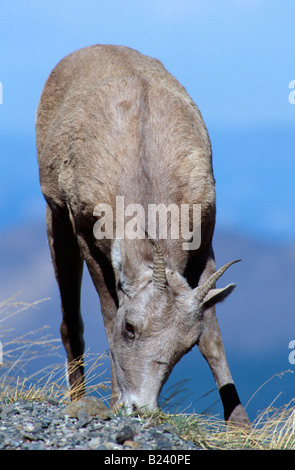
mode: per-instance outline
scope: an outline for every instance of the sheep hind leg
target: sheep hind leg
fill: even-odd
[[[76,238],[74,234],[70,220],[65,214],[61,214],[57,209],[53,210],[47,205],[46,219],[47,223],[47,234],[55,273],[59,288],[61,300],[62,319],[60,330],[62,340],[67,356],[67,371],[71,401],[81,397],[85,394],[84,371],[84,363],[83,356],[84,350],[83,327],[83,323],[80,311],[80,297],[83,266],[83,261]]]

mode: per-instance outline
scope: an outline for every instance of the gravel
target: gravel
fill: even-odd
[[[169,424],[154,425],[137,417],[124,417],[111,414],[103,418],[91,415],[84,409],[78,413],[76,418],[66,414],[66,405],[59,404],[52,400],[44,402],[18,401],[14,403],[0,402],[0,450],[113,450],[168,450],[189,451],[198,449],[192,442],[183,440],[176,434],[174,426]]]

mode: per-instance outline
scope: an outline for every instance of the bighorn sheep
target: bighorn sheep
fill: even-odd
[[[62,311],[61,335],[69,363],[84,355],[83,324],[80,312],[80,289],[84,259],[100,299],[103,318],[110,349],[112,374],[112,406],[124,404],[128,412],[142,408],[153,409],[157,407],[159,394],[174,365],[196,344],[210,366],[222,399],[226,421],[248,424],[248,418],[241,404],[229,370],[215,313],[215,304],[231,293],[234,284],[215,290],[215,283],[232,262],[216,272],[212,243],[215,221],[215,186],[212,168],[210,140],[199,110],[182,86],[158,61],[129,48],[118,46],[96,45],[76,51],[59,62],[46,82],[37,111],[36,132],[41,188],[47,203],[47,229],[52,258],[61,297]],[[150,204],[173,205],[176,209],[189,204],[189,228],[193,234],[192,206],[201,206],[200,241],[194,249],[183,249],[184,236],[158,238],[158,226],[150,237],[145,216],[139,222],[145,232],[144,237],[95,236],[94,227],[97,221],[96,207],[100,204],[115,210],[116,196],[124,197],[124,204],[140,206],[146,215]],[[82,393],[84,380],[82,362],[77,370],[68,372],[73,399]],[[73,387],[80,383],[79,394]],[[167,217],[169,230],[172,217]]]

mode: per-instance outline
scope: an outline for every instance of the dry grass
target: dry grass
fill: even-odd
[[[41,358],[56,357],[61,357],[59,350],[61,346],[61,341],[44,334],[46,327],[15,337],[11,328],[5,327],[5,322],[15,315],[20,314],[29,308],[37,308],[45,299],[31,303],[16,302],[13,297],[4,302],[0,303],[0,338],[3,354],[3,361],[0,365],[0,400],[11,402],[19,400],[35,400],[42,401],[51,398],[58,402],[69,401],[69,391],[65,364],[59,364],[46,367],[28,376],[25,375],[27,366],[34,361],[38,362]],[[106,355],[97,356],[86,352],[84,356],[85,374],[85,380],[88,392],[98,394],[102,398],[102,391],[109,389],[109,380],[99,381],[105,372],[102,368]],[[75,362],[72,368],[79,367],[79,362]]]
[[[59,403],[70,402],[70,393],[67,380],[66,367],[60,364],[42,370],[35,373],[28,377],[22,378],[18,376],[13,386],[9,385],[2,388],[0,382],[0,401],[4,399],[7,402],[14,402],[18,400],[35,401],[43,401],[51,399]],[[84,363],[86,367],[85,381],[87,389],[87,393],[97,395],[103,400],[108,400],[102,393],[110,388],[109,381],[105,380],[97,383],[98,379],[104,375],[105,371],[101,370],[103,365],[103,360],[106,358],[104,354],[99,356],[86,353],[84,357]],[[77,392],[80,390],[78,385],[75,390]],[[74,367],[79,367],[76,362]]]
[[[0,378],[0,388],[1,392],[8,392],[8,390],[15,387],[15,383],[29,365],[35,360],[50,355],[57,355],[60,345],[60,341],[56,340],[45,334],[46,326],[38,330],[29,332],[20,336],[16,337],[13,328],[7,327],[5,323],[15,316],[20,315],[29,308],[38,308],[39,304],[46,299],[32,303],[17,302],[14,297],[5,301],[0,303],[0,337],[2,353],[2,362],[0,366],[1,375]]]
[[[252,425],[252,429],[249,431],[234,426],[226,425],[223,420],[215,417],[204,417],[203,415],[191,414],[175,414],[171,415],[162,413],[161,411],[145,416],[146,426],[166,423],[174,426],[177,433],[182,439],[192,441],[197,446],[205,450],[295,450],[295,402],[294,401],[280,409],[275,409],[269,408],[260,415]]]
[[[64,364],[43,369],[27,377],[22,376],[26,365],[31,361],[50,354],[57,355],[60,347],[60,341],[45,335],[43,329],[29,333],[17,338],[13,338],[11,330],[4,327],[4,322],[11,317],[24,311],[28,308],[37,308],[40,301],[29,304],[17,302],[13,299],[0,303],[0,338],[3,348],[3,364],[0,364],[0,400],[11,402],[19,400],[35,400],[42,401],[50,399],[60,402],[69,402],[69,392]],[[177,414],[164,413],[159,411],[142,417],[143,426],[150,426],[163,423],[172,425],[179,436],[186,440],[193,441],[199,448],[206,449],[235,450],[239,449],[266,450],[282,449],[295,450],[295,400],[278,410],[270,406],[260,414],[253,424],[250,432],[229,425],[225,425],[224,421],[216,417],[206,417],[202,415],[181,413]],[[110,381],[103,379],[105,372],[102,368],[106,355],[97,356],[86,353],[85,357],[87,394],[97,394],[103,399],[102,393],[110,388]],[[80,365],[76,363],[75,368]]]

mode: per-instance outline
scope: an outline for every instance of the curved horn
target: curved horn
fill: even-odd
[[[203,285],[198,288],[197,293],[197,298],[201,304],[205,297],[208,293],[213,287],[217,281],[232,264],[242,261],[240,260],[235,260],[225,264],[225,265],[218,269],[215,273],[211,275],[207,281]]]
[[[165,290],[167,282],[166,277],[165,265],[164,258],[163,254],[158,242],[149,235],[149,239],[151,242],[153,246],[153,280],[156,287],[160,290]],[[147,231],[146,234],[148,235]]]

